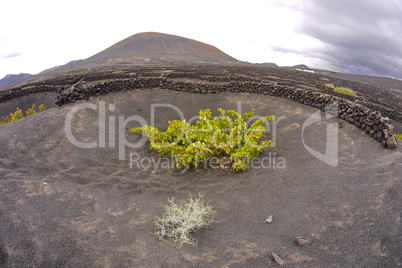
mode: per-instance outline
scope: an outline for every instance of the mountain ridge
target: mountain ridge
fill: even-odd
[[[4,88],[10,87],[12,86],[26,81],[33,77],[33,75],[28,73],[22,73],[18,74],[7,74],[4,78],[0,79],[0,90]]]
[[[90,57],[85,60],[91,62],[103,62],[112,59],[152,60],[159,59],[192,61],[197,62],[225,62],[238,61],[214,46],[198,41],[180,36],[154,32],[144,32],[135,34]]]

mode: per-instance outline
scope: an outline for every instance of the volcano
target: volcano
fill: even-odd
[[[194,40],[174,35],[152,32],[146,32],[133,35],[121,41],[101,52],[87,59],[86,62],[99,63],[109,62],[115,60],[119,61],[126,60],[133,61],[168,60],[195,62],[217,62],[217,63],[238,61],[236,59],[228,55],[217,48],[211,45]]]

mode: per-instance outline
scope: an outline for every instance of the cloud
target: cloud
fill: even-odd
[[[307,0],[298,5],[295,1],[289,8],[296,10],[302,14],[302,20],[296,29],[298,33],[309,36],[320,41],[322,45],[316,48],[315,55],[329,66],[336,70],[371,75],[390,76],[402,78],[402,34],[402,3],[398,0],[384,0],[380,1],[374,0],[339,0],[335,1],[329,0]],[[307,57],[316,57],[309,51],[297,51],[293,49],[284,49],[288,53],[302,53]]]
[[[18,57],[22,55],[22,53],[18,52],[12,52],[14,53],[10,53],[2,57],[4,59],[13,58]]]

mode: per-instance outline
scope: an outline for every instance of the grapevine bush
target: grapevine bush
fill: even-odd
[[[1,118],[4,120],[0,121],[0,125],[12,122],[25,117],[24,116],[23,110],[17,107],[15,112],[11,112],[9,116]],[[33,105],[25,111],[27,117],[36,113],[36,104],[33,104]],[[47,108],[42,104],[38,107],[38,111],[40,112],[45,110]]]
[[[334,91],[335,92],[348,95],[353,96],[357,96],[357,94],[351,90],[347,88],[340,87],[336,87],[332,84],[324,84],[328,87],[332,88]]]
[[[271,140],[260,140],[265,137],[266,127],[263,125],[265,120],[270,121],[275,120],[276,116],[267,116],[257,119],[248,126],[246,120],[253,116],[254,112],[248,112],[242,115],[233,110],[229,110],[217,109],[220,113],[220,117],[212,117],[211,110],[207,109],[199,111],[199,119],[194,125],[190,124],[185,120],[181,121],[179,120],[169,121],[167,130],[163,132],[152,126],[147,125],[140,127],[129,129],[133,133],[140,133],[147,136],[149,141],[149,148],[158,152],[160,156],[166,155],[171,156],[174,160],[174,165],[179,168],[202,168],[206,166],[213,167],[218,167],[232,171],[238,172],[247,170],[250,162],[254,157],[258,157],[264,148],[274,146]]]

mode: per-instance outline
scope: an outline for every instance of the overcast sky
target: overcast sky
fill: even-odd
[[[212,1],[140,0],[89,1],[81,0],[58,1],[42,0],[0,0],[0,79],[7,74],[25,72],[34,74],[46,69],[74,60],[87,58],[123,39],[137,33],[151,31],[178,35],[211,44],[239,60],[253,62],[274,62],[281,66],[303,64],[313,68],[319,68],[345,72],[402,78],[402,0],[318,0]]]

